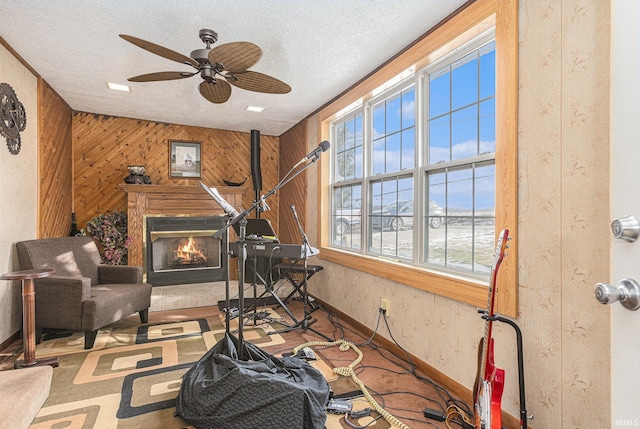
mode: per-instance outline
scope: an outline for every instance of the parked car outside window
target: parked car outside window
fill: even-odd
[[[390,229],[396,231],[407,228],[409,229],[413,227],[413,201],[396,201],[385,206],[380,210],[373,212],[371,218],[371,224],[374,229]],[[435,229],[440,227],[442,223],[444,214],[444,209],[435,202],[430,201],[429,206],[429,223],[430,227]]]

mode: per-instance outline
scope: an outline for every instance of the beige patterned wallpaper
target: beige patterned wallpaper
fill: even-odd
[[[527,409],[536,418],[529,424],[537,429],[565,428],[600,429],[609,427],[610,416],[609,343],[609,310],[596,302],[593,292],[594,284],[609,277],[609,143],[609,2],[600,0],[519,0],[519,136],[518,147],[519,287],[520,317],[516,320],[523,331]],[[311,292],[373,329],[378,315],[369,309],[377,308],[381,295],[390,298],[393,306],[389,323],[395,338],[416,356],[469,388],[473,386],[476,370],[478,340],[483,336],[483,323],[473,307],[322,260],[325,270],[310,284]],[[511,328],[495,324],[496,365],[506,370],[507,377],[503,399],[503,410],[519,418],[519,402],[515,336]],[[310,172],[308,195],[318,195],[316,170]],[[318,135],[319,118],[311,118],[308,125],[310,139]]]
[[[15,242],[36,238],[37,224],[37,188],[38,158],[37,145],[38,141],[37,98],[37,78],[16,59],[4,46],[0,44],[0,83],[6,83],[11,86],[25,109],[27,120],[25,129],[20,133],[21,141],[21,150],[16,156],[9,153],[4,136],[0,136],[0,274],[19,269],[15,253]],[[21,328],[21,309],[22,303],[20,282],[0,280],[0,344]]]

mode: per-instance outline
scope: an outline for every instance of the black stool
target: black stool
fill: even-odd
[[[279,274],[279,278],[288,280],[294,288],[292,292],[282,301],[286,304],[295,296],[296,292],[303,301],[305,298],[304,292],[306,289],[305,287],[308,281],[314,274],[323,270],[323,266],[315,265],[306,265],[306,278],[305,275],[305,265],[297,263],[281,263],[274,266]],[[318,309],[319,305],[316,304],[311,297],[308,297],[308,302],[311,309],[310,313]],[[303,279],[299,280],[300,276]]]

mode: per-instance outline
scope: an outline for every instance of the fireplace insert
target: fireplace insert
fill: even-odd
[[[225,227],[225,218],[221,216],[179,216],[175,217],[157,216],[146,216],[145,227],[144,257],[146,281],[154,286],[159,286],[220,281],[225,280],[227,276],[226,260],[223,256],[226,247],[227,233],[219,239],[212,237],[219,229]]]

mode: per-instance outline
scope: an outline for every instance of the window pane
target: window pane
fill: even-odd
[[[368,248],[370,253],[409,259],[413,258],[413,235],[412,231],[414,218],[413,193],[413,176],[404,176],[372,182],[370,187],[369,226],[368,236],[370,244]]]
[[[448,161],[451,159],[450,150],[450,116],[448,115],[429,121],[429,164],[435,164],[444,161]]]
[[[413,149],[415,145],[414,136],[415,120],[415,86],[413,85],[400,92],[396,92],[374,105],[372,117],[372,151],[371,174],[374,175],[395,172],[408,168],[413,168],[415,164]]]
[[[479,146],[480,144],[479,153],[494,153],[496,149],[496,138],[495,98],[491,98],[488,100],[480,103],[479,132]]]
[[[352,179],[356,177],[356,170],[355,166],[356,158],[355,159],[356,153],[356,148],[352,148],[344,152],[345,160],[345,179]]]
[[[430,75],[429,90],[429,119],[434,118],[450,111],[451,110],[450,99],[450,77],[449,68],[445,67],[440,73],[435,73]]]
[[[336,149],[336,152],[334,156],[335,163],[334,174],[334,182],[339,182],[343,180],[344,180],[344,152],[338,152]]]
[[[391,135],[387,137],[386,142],[386,163],[385,172],[398,171],[400,170],[401,143],[400,139],[401,135],[397,133]]]
[[[374,140],[376,140],[382,137],[386,134],[385,115],[384,104],[381,104],[374,107],[373,111],[372,126],[373,131],[372,135]]]
[[[414,128],[411,128],[402,132],[402,151],[401,156],[400,169],[414,168],[415,164],[415,137]]]
[[[463,269],[471,271],[473,266],[473,217],[459,216],[454,219],[449,219],[447,224],[446,233],[447,250],[446,257],[446,266],[453,268]]]
[[[363,149],[361,145],[355,148],[355,178],[361,178],[364,176],[363,167]]]
[[[475,184],[474,189],[475,193],[474,197],[475,215],[477,216],[495,217],[495,164],[478,167],[475,170]]]
[[[445,266],[446,250],[446,174],[443,172],[434,172],[426,176],[426,187],[427,193],[424,199],[428,202],[429,208],[428,215],[424,223],[424,257],[425,262]]]
[[[480,100],[495,96],[495,83],[496,79],[495,72],[495,40],[480,49],[480,80],[479,78],[480,86]]]
[[[490,274],[491,268],[493,261],[495,246],[495,165],[489,165],[477,167],[475,171],[475,225],[474,240],[475,244],[474,253],[474,271]]]
[[[397,132],[401,129],[401,106],[400,95],[398,95],[386,101],[386,133],[389,134]]]
[[[355,143],[355,124],[353,120],[350,120],[345,123],[345,149],[349,149],[354,147]]]
[[[402,95],[402,128],[405,129],[414,126],[415,122],[415,87],[413,87],[409,90],[405,90]]]
[[[428,214],[425,218],[424,238],[425,242],[424,261],[428,263],[481,274],[488,274],[486,261],[491,264],[494,246],[495,202],[495,163],[491,161],[478,165],[472,164],[454,169],[435,170],[426,174],[425,181],[426,197],[429,201]]]
[[[334,182],[339,182],[363,177],[362,166],[363,161],[362,156],[363,135],[362,132],[362,114],[358,113],[348,118],[334,124],[334,130],[335,140],[337,141],[336,148],[333,152],[334,169]]]
[[[490,42],[448,65],[442,65],[439,70],[434,70],[429,73],[430,81],[430,90],[427,101],[430,108],[429,114],[427,152],[428,158],[426,162],[430,165],[445,161],[460,160],[487,153],[495,153],[495,78],[495,42]],[[444,96],[446,79],[450,75],[450,84],[451,102]],[[479,95],[482,90],[482,99]]]
[[[382,138],[374,141],[373,144],[373,150],[371,163],[372,175],[383,174],[385,171],[385,165],[386,161],[385,150],[386,138]]]
[[[336,151],[340,152],[344,150],[344,143],[345,135],[344,126],[344,122],[341,122],[335,126],[334,137],[336,149]]]
[[[449,217],[462,217],[471,215],[473,207],[473,189],[472,172],[469,168],[463,170],[449,171],[447,175],[447,204]]]
[[[451,131],[452,159],[462,159],[478,155],[478,109],[477,105],[473,105],[464,109],[452,113],[452,122]]]
[[[451,109],[453,110],[461,108],[477,102],[478,98],[478,70],[477,51],[467,55],[460,60],[453,64],[451,76],[452,98]]]
[[[361,218],[361,202],[362,198],[361,191],[361,185],[348,185],[350,186],[335,187],[333,193],[333,211],[332,215],[333,221],[333,231],[332,240],[333,244],[342,247],[347,247],[357,249],[361,248],[361,236],[360,232]]]
[[[474,245],[474,271],[488,275],[490,274],[494,258],[495,244],[495,218],[475,218]]]

